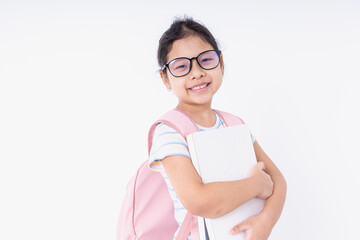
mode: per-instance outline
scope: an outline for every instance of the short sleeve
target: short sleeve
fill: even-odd
[[[164,171],[161,161],[163,159],[166,157],[176,155],[181,155],[190,158],[190,156],[187,143],[183,136],[178,132],[174,129],[163,123],[159,123],[155,129],[152,143],[152,147],[150,151],[149,160],[149,168],[154,171]]]

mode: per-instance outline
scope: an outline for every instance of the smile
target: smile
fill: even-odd
[[[206,88],[209,84],[210,86],[210,83],[205,83],[205,84],[191,88],[188,88],[193,91],[194,91]]]

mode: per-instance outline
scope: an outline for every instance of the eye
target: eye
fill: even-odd
[[[187,68],[187,65],[183,64],[183,65],[176,66],[176,68],[174,68],[179,70]]]
[[[178,59],[174,61],[170,64],[171,71],[175,71],[180,72],[187,71],[189,68],[190,63],[189,62],[187,59]]]
[[[204,58],[206,59],[202,59],[201,62],[205,62],[204,63],[214,60],[213,58]]]

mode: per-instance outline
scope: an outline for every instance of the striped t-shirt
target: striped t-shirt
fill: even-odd
[[[187,211],[183,206],[178,197],[162,165],[161,160],[169,156],[180,155],[185,156],[191,159],[187,143],[180,133],[175,130],[164,123],[159,123],[154,132],[153,140],[149,158],[149,165],[150,169],[156,171],[160,171],[166,183],[172,200],[173,200],[175,213],[175,218],[178,223],[180,227],[187,213]],[[216,122],[213,127],[207,128],[198,125],[200,131],[204,131],[212,129],[216,129],[225,127],[224,123],[215,112],[216,118]],[[255,139],[251,134],[253,143],[255,142]],[[174,240],[177,235],[178,230],[174,236]]]

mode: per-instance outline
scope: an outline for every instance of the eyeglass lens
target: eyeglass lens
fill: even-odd
[[[179,58],[170,62],[168,67],[171,72],[174,76],[181,76],[185,75],[190,72],[191,64],[191,60],[187,58]],[[219,63],[219,57],[216,51],[209,51],[202,53],[197,57],[197,61],[202,68],[208,70],[215,68]]]

